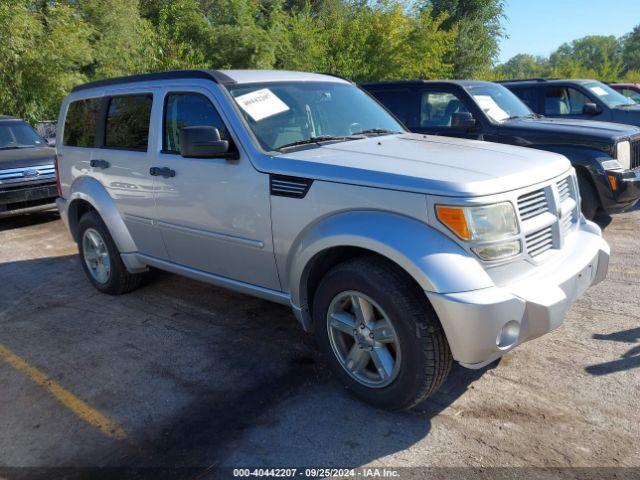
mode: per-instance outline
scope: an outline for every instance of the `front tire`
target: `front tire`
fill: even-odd
[[[578,177],[578,181],[581,199],[582,211],[585,217],[589,220],[593,220],[600,209],[600,203],[594,187],[591,181],[584,174],[580,173]]]
[[[106,226],[98,214],[92,211],[83,215],[78,224],[78,240],[79,252],[83,269],[87,277],[96,289],[103,293],[114,295],[124,294],[137,288],[142,280],[142,274],[132,274],[128,272],[121,258],[118,250]]]
[[[389,410],[408,409],[422,402],[440,387],[450,371],[452,358],[444,332],[434,311],[423,292],[403,270],[386,260],[374,257],[360,257],[335,266],[325,275],[315,293],[313,304],[313,320],[316,339],[333,372],[351,392],[364,401],[376,407]]]

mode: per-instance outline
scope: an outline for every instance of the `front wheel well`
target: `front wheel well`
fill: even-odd
[[[68,216],[69,228],[76,243],[78,240],[77,236],[78,230],[78,225],[83,215],[91,211],[97,211],[92,204],[85,200],[77,199],[72,201],[68,209]]]
[[[358,257],[368,257],[377,258],[392,266],[402,272],[412,283],[418,291],[422,292],[422,289],[416,280],[402,267],[385,256],[374,251],[359,247],[345,246],[328,248],[320,252],[313,257],[304,271],[303,276],[302,292],[301,304],[307,306],[311,319],[315,292],[325,274],[335,266],[348,260]]]

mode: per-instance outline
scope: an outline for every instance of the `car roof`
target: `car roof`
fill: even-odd
[[[396,81],[363,82],[361,85],[364,87],[383,86],[412,86],[436,84],[449,84],[461,86],[462,88],[476,86],[489,85],[493,83],[488,81],[470,80],[398,80]]]
[[[268,70],[172,70],[100,80],[79,85],[73,88],[72,92],[108,86],[143,82],[182,79],[203,79],[226,85],[233,84],[264,83],[262,82],[316,81],[340,83],[351,83],[337,76],[312,73],[290,71]]]
[[[498,81],[498,83],[505,85],[524,85],[537,84],[535,85],[544,84],[551,84],[551,85],[559,83],[579,83],[581,84],[595,82],[599,81],[592,79],[576,79],[544,78],[533,78],[531,79],[511,79]]]

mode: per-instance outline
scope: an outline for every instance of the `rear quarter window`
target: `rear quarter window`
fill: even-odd
[[[106,121],[104,147],[110,148],[143,151],[147,151],[150,117],[153,99],[151,94],[139,95],[115,96],[110,98]]]
[[[68,107],[64,127],[64,131],[63,144],[67,146],[84,147],[94,147],[97,135],[97,122],[100,109],[100,99],[85,99],[71,102]]]

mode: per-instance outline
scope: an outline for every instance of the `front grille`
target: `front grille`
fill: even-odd
[[[635,140],[630,142],[631,151],[631,155],[630,164],[631,169],[635,169],[640,167],[640,140]]]
[[[518,198],[518,208],[520,216],[523,221],[541,214],[548,211],[548,202],[546,193],[544,189],[540,189],[522,196]]]
[[[525,240],[527,248],[527,251],[531,257],[535,257],[554,247],[552,226],[550,226],[543,229],[525,236]]]
[[[526,249],[526,253],[532,258],[537,257],[550,250],[562,248],[565,238],[575,227],[579,218],[577,187],[573,176],[568,176],[556,182],[518,197],[518,208],[522,224]]]
[[[55,167],[51,164],[49,165],[44,165],[0,170],[0,182],[25,181],[36,180],[46,178],[51,176],[55,176]]]

